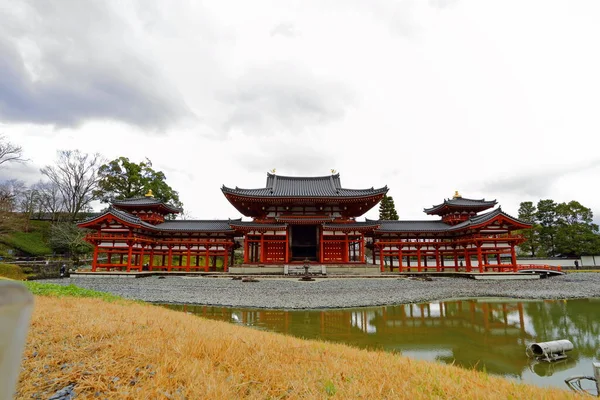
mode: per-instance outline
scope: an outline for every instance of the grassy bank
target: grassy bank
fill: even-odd
[[[27,275],[23,271],[18,265],[8,264],[4,264],[0,263],[0,278],[6,278],[21,281],[27,279]]]
[[[51,254],[52,250],[49,245],[48,240],[51,223],[48,221],[29,221],[29,228],[27,232],[23,231],[14,231],[0,237],[0,242],[3,243],[11,248],[16,249],[33,256],[39,256]]]
[[[45,283],[41,283],[33,281],[23,282],[34,295],[57,297],[91,298],[98,298],[107,301],[123,300],[123,298],[109,293],[96,291],[78,287],[74,285],[61,285]]]
[[[439,364],[412,360],[395,354],[362,350],[342,345],[303,340],[199,318],[194,316],[149,305],[130,302],[109,302],[99,299],[38,296],[18,388],[18,398],[46,398],[69,384],[75,384],[79,398],[156,399],[160,398],[185,399],[230,399],[245,398],[276,399],[317,398],[411,398],[422,399],[437,398],[476,399],[499,398],[577,398],[567,391],[522,385],[482,373]],[[31,287],[42,295],[45,289]],[[60,296],[59,292],[51,291],[52,296]]]

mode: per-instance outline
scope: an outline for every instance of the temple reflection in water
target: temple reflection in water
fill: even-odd
[[[267,310],[185,305],[169,305],[168,307],[192,313],[207,318],[229,321],[239,324],[309,339],[317,339],[344,343],[365,348],[372,348],[398,352],[418,358],[433,360],[486,371],[496,374],[521,378],[526,374],[534,374],[541,377],[552,375],[561,370],[572,370],[581,358],[590,359],[598,356],[600,325],[600,301],[594,299],[562,301],[520,301],[501,299],[472,299],[368,308],[333,310]],[[559,338],[570,339],[575,345],[575,350],[570,353],[567,361],[557,364],[531,364],[523,352],[528,342],[553,340]]]

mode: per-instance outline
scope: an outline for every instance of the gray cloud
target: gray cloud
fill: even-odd
[[[133,31],[108,7],[108,2],[75,0],[55,2],[30,0],[16,2],[4,8],[10,12],[0,13],[0,105],[0,117],[7,121],[52,124],[59,126],[76,126],[87,120],[100,119],[117,120],[153,130],[160,130],[191,114],[178,92],[166,82],[160,72],[127,42],[133,38]]]
[[[348,89],[340,84],[316,76],[308,71],[289,64],[273,64],[272,66],[252,69],[238,79],[233,89],[223,94],[221,100],[231,108],[224,119],[223,128],[226,132],[238,129],[245,133],[267,135],[277,132],[299,132],[310,126],[325,124],[342,118],[353,101],[353,95]]]
[[[28,184],[32,184],[38,181],[42,178],[39,167],[29,162],[26,163],[12,163],[7,165],[0,168],[0,182],[13,179],[17,179],[25,182]]]
[[[552,193],[552,186],[561,178],[574,173],[580,172],[600,166],[600,159],[590,161],[585,163],[581,163],[568,167],[557,168],[540,171],[526,172],[517,176],[502,177],[484,182],[480,186],[481,192],[504,193],[511,193],[519,195],[527,195],[535,197],[543,197]]]

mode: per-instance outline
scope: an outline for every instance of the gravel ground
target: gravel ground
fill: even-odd
[[[179,303],[261,308],[297,309],[339,308],[384,305],[470,297],[497,297],[543,299],[554,299],[600,297],[600,273],[578,273],[538,280],[480,281],[462,278],[435,278],[431,281],[401,278],[342,279],[329,278],[310,282],[301,282],[296,279],[274,278],[258,278],[259,282],[243,282],[229,278],[191,277],[168,277],[161,280],[157,277],[139,278],[91,278],[79,277],[43,281],[63,285],[74,284],[81,287],[112,293],[128,298],[160,303]]]

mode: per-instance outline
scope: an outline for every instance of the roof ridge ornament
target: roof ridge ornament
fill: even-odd
[[[458,190],[455,190],[455,192],[452,198],[453,199],[463,198],[462,197],[462,195],[460,195]]]
[[[145,197],[152,198],[154,198],[154,195],[152,189],[149,189],[147,193],[146,192]]]

